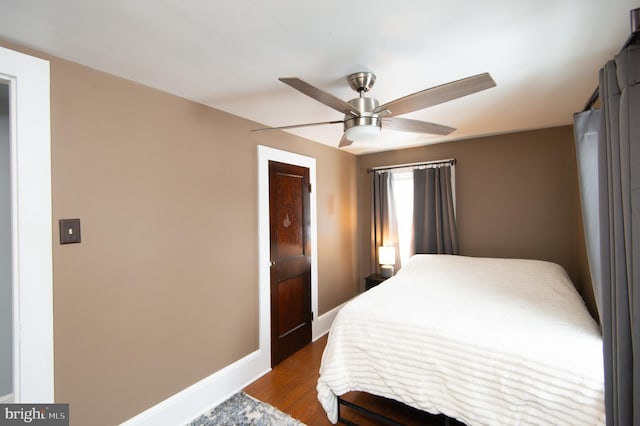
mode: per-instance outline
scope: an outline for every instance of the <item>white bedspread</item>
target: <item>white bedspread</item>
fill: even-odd
[[[439,255],[416,255],[392,278],[350,301],[338,314],[332,326],[322,361],[317,387],[319,399],[334,424],[337,420],[337,396],[352,391],[362,391],[394,399],[435,414],[443,413],[468,425],[601,425],[605,424],[602,343],[599,327],[589,314],[582,300],[562,267],[549,262],[513,259],[494,259]]]

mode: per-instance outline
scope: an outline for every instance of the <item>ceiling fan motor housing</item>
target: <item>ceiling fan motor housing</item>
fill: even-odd
[[[345,115],[344,124],[344,131],[350,128],[358,126],[372,126],[381,127],[381,120],[378,114],[373,113],[373,110],[380,104],[376,99],[367,97],[362,97],[358,98],[355,98],[347,102],[359,111],[361,115],[358,118],[351,115]]]

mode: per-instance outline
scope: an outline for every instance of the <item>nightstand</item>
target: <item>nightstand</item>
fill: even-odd
[[[376,286],[387,279],[387,278],[382,276],[382,275],[376,273],[369,276],[365,278],[365,291],[370,289]]]

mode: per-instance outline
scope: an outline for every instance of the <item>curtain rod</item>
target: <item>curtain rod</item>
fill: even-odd
[[[427,166],[434,165],[445,164],[449,164],[453,165],[457,162],[455,158],[451,158],[449,159],[432,161],[412,163],[401,164],[388,166],[384,166],[369,168],[367,170],[368,173],[393,169],[413,167]]]
[[[618,53],[619,53],[630,45],[636,42],[640,41],[640,8],[630,10],[631,29],[631,33],[632,32]],[[587,102],[584,107],[583,112],[591,109],[595,103],[599,98],[599,87],[596,88]]]

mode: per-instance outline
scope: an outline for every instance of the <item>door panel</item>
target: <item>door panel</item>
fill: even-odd
[[[275,206],[271,209],[275,214],[272,219],[276,222],[272,228],[275,230],[275,258],[279,260],[304,255],[304,236],[303,217],[304,211],[302,203],[303,181],[303,176],[286,173],[281,170],[273,174],[275,192],[274,196]]]
[[[311,265],[310,248],[309,169],[302,167],[269,161],[271,261],[271,340],[272,367],[311,341]]]
[[[287,307],[287,315],[279,315],[278,331],[279,339],[286,337],[286,335],[295,331],[306,324],[307,314],[304,302],[304,280],[302,276],[299,276],[283,281],[278,284],[278,304],[283,307]]]

